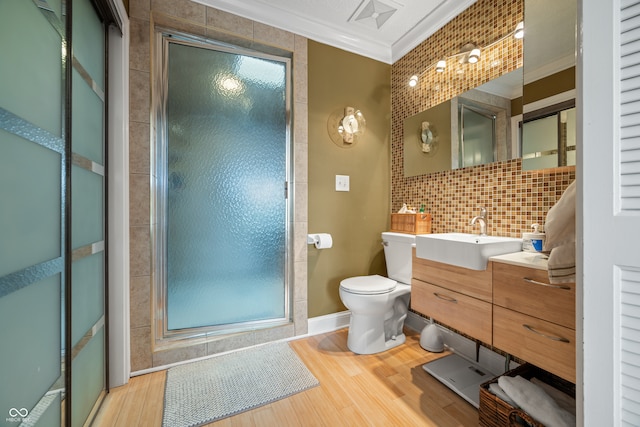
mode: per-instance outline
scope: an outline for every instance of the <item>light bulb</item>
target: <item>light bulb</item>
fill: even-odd
[[[414,75],[410,77],[409,82],[409,86],[414,87],[417,85],[418,81],[418,76],[416,75]]]
[[[437,72],[442,72],[445,70],[446,66],[446,62],[445,60],[441,60],[437,62],[436,69]]]
[[[480,50],[479,48],[475,48],[473,49],[472,49],[469,55],[468,62],[471,63],[477,63],[480,57]]]
[[[524,24],[522,21],[517,24],[517,25],[514,32],[514,38],[518,39],[522,39],[524,36]]]

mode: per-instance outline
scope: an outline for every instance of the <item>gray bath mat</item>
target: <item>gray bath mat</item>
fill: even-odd
[[[278,342],[239,351],[171,368],[167,371],[163,420],[163,427],[179,427],[198,426],[276,401],[318,385],[317,380],[286,342]]]

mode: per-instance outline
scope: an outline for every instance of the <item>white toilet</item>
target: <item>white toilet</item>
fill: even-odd
[[[403,332],[403,325],[407,314],[410,297],[412,269],[412,248],[415,244],[415,235],[390,232],[383,232],[382,237],[387,269],[389,279],[378,275],[352,277],[341,281],[339,292],[343,304],[350,310],[351,314],[347,345],[350,350],[359,354],[369,354],[378,353],[395,347],[404,343],[406,338]]]

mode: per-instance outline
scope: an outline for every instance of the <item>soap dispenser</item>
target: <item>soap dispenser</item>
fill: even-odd
[[[533,232],[523,233],[523,251],[532,252],[542,252],[544,246],[545,234],[541,230],[540,224],[535,223],[531,225]]]

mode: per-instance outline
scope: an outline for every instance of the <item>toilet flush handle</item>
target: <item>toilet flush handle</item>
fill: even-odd
[[[388,246],[389,245],[388,241],[384,241],[384,240],[380,243],[384,246]]]

